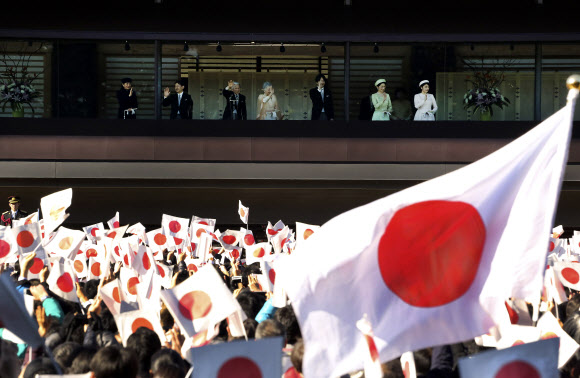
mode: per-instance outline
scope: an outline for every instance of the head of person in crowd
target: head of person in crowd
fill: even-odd
[[[108,347],[101,348],[93,357],[90,364],[92,374],[92,378],[136,378],[138,373],[139,364],[134,351],[130,349],[117,346],[106,346]]]
[[[262,91],[263,89],[264,95],[268,96],[271,94],[272,90],[272,85],[269,81],[265,81],[263,84]]]
[[[243,323],[245,328],[248,339],[254,339],[257,326],[258,326],[258,322],[253,318],[247,318]]]
[[[84,326],[89,323],[85,316],[79,313],[72,312],[68,312],[65,316],[61,327],[59,332],[61,338],[63,342],[74,342],[82,345],[85,335]]]
[[[232,92],[235,94],[239,94],[241,89],[239,82],[235,82],[234,80],[232,87]]]
[[[185,84],[184,80],[180,79],[175,81],[174,86],[175,92],[178,94],[183,93],[183,92],[185,88]]]
[[[188,365],[177,352],[171,349],[164,348],[156,352],[151,359],[151,364],[150,375],[155,378],[184,378],[188,370]]]
[[[428,80],[424,80],[419,83],[420,90],[421,88],[421,93],[426,94],[428,93],[429,89],[429,82]]]
[[[70,367],[67,371],[67,374],[85,374],[91,371],[90,364],[93,357],[96,353],[98,349],[94,348],[83,346],[76,356],[73,360]]]
[[[50,359],[45,357],[41,357],[33,360],[27,365],[21,378],[34,378],[38,375],[53,375],[57,374],[57,370]]]
[[[261,309],[265,303],[265,299],[264,295],[259,293],[250,291],[249,289],[245,288],[240,292],[236,298],[242,309],[245,313],[248,318],[254,319]]]
[[[189,272],[186,270],[179,272],[176,274],[175,281],[175,285],[178,285],[186,280],[190,277]]]
[[[301,339],[301,333],[298,321],[291,305],[286,306],[278,309],[274,315],[274,319],[279,322],[283,325],[286,331],[285,335],[287,344],[293,345],[299,337]]]
[[[377,92],[380,93],[384,93],[386,89],[386,80],[384,79],[378,79],[375,83],[375,87],[377,88]]]
[[[324,87],[326,83],[327,79],[326,79],[325,75],[321,74],[319,74],[315,77],[315,81],[317,84],[318,88],[320,88],[320,89]]]
[[[21,364],[18,358],[17,352],[17,348],[16,344],[0,339],[0,377],[5,378],[16,378],[19,376]]]
[[[72,365],[73,361],[82,349],[82,345],[78,343],[74,342],[64,342],[56,347],[53,351],[54,359],[59,365],[63,371],[67,371]]]
[[[149,373],[151,361],[151,357],[158,351],[161,349],[161,343],[157,334],[153,331],[144,327],[140,327],[127,339],[126,346],[128,349],[132,349],[136,354],[139,362],[139,371],[138,376],[142,378],[145,377],[149,377]]]
[[[132,79],[128,77],[121,79],[122,85],[125,90],[130,90],[132,86]]]
[[[260,339],[272,337],[276,337],[281,336],[285,338],[286,331],[283,325],[279,322],[273,319],[268,319],[261,322],[256,329],[255,336],[256,339]]]
[[[9,196],[8,199],[9,206],[11,211],[14,212],[16,212],[19,208],[21,200],[19,196]]]
[[[304,353],[304,344],[302,339],[300,338],[294,343],[294,347],[292,351],[290,359],[293,366],[298,373],[302,374],[302,365]]]
[[[93,279],[88,281],[84,284],[83,291],[84,293],[88,299],[94,299],[96,296],[98,292],[98,287],[100,283],[100,279]]]
[[[175,322],[173,317],[169,311],[165,306],[163,306],[160,312],[160,319],[161,325],[164,331],[166,332],[170,330],[174,326]]]

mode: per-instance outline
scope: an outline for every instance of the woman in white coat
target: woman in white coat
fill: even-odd
[[[416,121],[434,121],[435,119],[434,113],[436,112],[438,108],[435,99],[433,95],[428,93],[429,89],[429,80],[424,80],[419,83],[419,87],[421,88],[421,93],[415,95],[414,100],[414,104],[417,109],[414,119]]]

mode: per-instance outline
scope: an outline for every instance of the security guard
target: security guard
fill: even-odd
[[[4,226],[11,226],[13,219],[17,220],[28,216],[27,212],[19,209],[20,203],[20,197],[16,196],[9,196],[8,199],[10,210],[3,213],[0,218],[0,223]]]

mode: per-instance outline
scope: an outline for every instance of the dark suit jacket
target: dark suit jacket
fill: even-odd
[[[131,108],[138,108],[138,105],[136,93],[134,90],[132,96],[129,96],[130,90],[122,88],[117,92],[117,98],[119,103],[118,116],[119,120],[124,118],[124,110]],[[133,119],[137,117],[132,114],[128,114],[125,118],[129,118]]]
[[[193,100],[189,94],[185,92],[183,92],[180,105],[178,107],[178,95],[175,93],[171,93],[168,97],[163,99],[163,103],[162,103],[164,107],[171,105],[171,110],[170,119],[178,119],[176,118],[185,119],[192,119]],[[180,113],[178,116],[178,109]]]
[[[235,101],[229,101],[231,100],[235,100],[235,96],[234,92],[224,89],[222,93],[226,100],[226,106],[223,115],[223,120],[231,120],[232,118],[233,110],[236,109],[237,113],[236,120],[247,120],[246,101],[245,95],[239,94],[239,100],[237,105]]]
[[[332,99],[332,95],[330,89],[325,86],[324,89],[324,94],[325,98],[323,103],[322,97],[317,87],[310,89],[310,97],[313,104],[311,120],[319,120],[323,107],[328,119],[333,119],[334,115]]]
[[[2,214],[0,218],[0,222],[3,226],[7,226],[12,225],[12,218],[11,211],[7,211],[3,213]],[[16,214],[16,215],[14,219],[18,220],[19,219],[24,218],[29,215],[26,211],[22,210],[19,209]]]

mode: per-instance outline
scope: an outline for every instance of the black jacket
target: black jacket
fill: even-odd
[[[127,109],[132,108],[138,108],[138,103],[136,93],[134,90],[132,96],[129,96],[130,90],[122,88],[117,92],[117,97],[119,105],[118,114],[118,119],[126,119],[130,118],[133,119],[137,117],[133,114],[128,114],[125,118],[123,112]]]
[[[326,116],[329,120],[334,118],[333,103],[332,96],[331,92],[329,88],[325,86],[324,89],[324,103],[322,97],[317,87],[310,89],[310,97],[313,103],[311,120],[319,120],[323,107],[325,111]]]
[[[226,106],[223,115],[223,120],[231,120],[234,109],[237,110],[235,120],[247,120],[246,102],[246,98],[243,94],[239,94],[239,99],[236,104],[234,92],[224,89],[222,93],[226,100]]]
[[[11,211],[7,211],[3,213],[2,214],[0,218],[0,224],[4,226],[11,226],[12,224],[12,218]],[[18,209],[18,210],[14,219],[16,220],[27,217],[29,215],[26,211]]]
[[[189,94],[185,92],[183,92],[180,105],[178,107],[178,96],[176,93],[172,93],[166,98],[164,98],[162,103],[164,107],[171,105],[171,110],[170,119],[178,119],[176,118],[185,119],[192,119],[193,100]],[[178,116],[178,109],[180,114]]]

